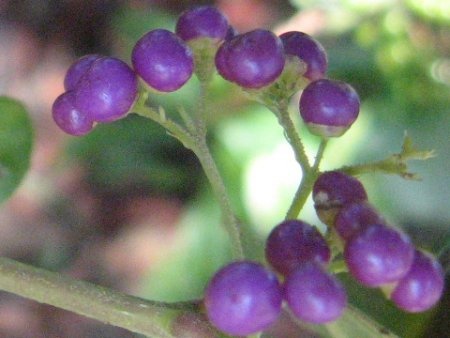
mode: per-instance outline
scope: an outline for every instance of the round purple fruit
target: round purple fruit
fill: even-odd
[[[325,79],[320,79],[310,83],[301,94],[299,106],[301,115],[308,128],[313,134],[325,137],[337,137],[342,135],[351,126],[358,116],[360,107],[360,103],[358,95],[354,89],[348,84],[340,81]]]
[[[70,67],[67,72],[65,76],[64,83],[65,90],[68,91],[73,90],[77,85],[80,79],[89,69],[93,63],[93,62],[102,57],[102,56],[95,54],[90,54],[82,57],[75,61]]]
[[[334,223],[334,228],[342,240],[345,241],[349,240],[354,234],[368,226],[374,224],[384,223],[383,217],[370,205],[366,202],[362,201],[345,205],[337,214]]]
[[[228,21],[224,15],[214,6],[200,6],[184,11],[180,16],[177,22],[175,31],[178,36],[185,41],[198,38],[208,38],[219,41],[224,40],[228,32],[229,26]]]
[[[390,283],[397,282],[407,274],[413,262],[414,254],[414,247],[408,236],[399,230],[382,224],[373,224],[355,234],[346,244],[344,250],[344,258],[350,273],[354,278],[362,284],[369,287],[378,287]]]
[[[286,275],[299,265],[310,261],[318,263],[322,265],[327,265],[330,259],[331,254],[327,243],[321,233],[314,227],[304,222],[297,220],[288,220],[279,224],[272,230],[267,239],[265,250],[267,260],[273,268],[281,274]]]
[[[79,136],[84,135],[90,132],[93,128],[93,122],[91,118],[86,114],[75,107],[74,104],[75,99],[72,91],[70,91],[62,94],[57,98],[53,104],[52,109],[52,116],[56,124],[65,132],[71,135],[75,136]]]
[[[436,304],[442,295],[444,288],[444,273],[442,267],[436,259],[429,254],[416,250],[413,264],[408,272],[397,284],[390,296],[391,300],[400,308],[408,312],[414,313],[419,312],[426,311]]]
[[[281,40],[271,32],[263,29],[257,29],[234,37],[230,40],[225,41],[217,51],[215,63],[219,74],[227,80],[235,83],[245,88],[252,88],[257,89],[268,85],[277,79],[284,67],[285,59]]]
[[[347,296],[344,288],[336,278],[335,276],[325,272],[321,266],[314,263],[310,262],[299,266],[288,275],[284,283],[284,296],[291,310],[296,317],[303,321],[316,324],[320,324],[330,322],[339,318],[343,312],[347,304]]]
[[[313,81],[324,77],[327,70],[328,62],[326,52],[322,45],[316,40],[306,33],[295,31],[291,31],[281,34],[280,37],[286,54],[295,56],[302,60],[306,65],[306,71],[303,76]]]
[[[258,263],[247,261],[234,262],[224,267],[217,272],[208,284],[204,298],[204,303],[209,320],[214,326],[225,333],[230,335],[243,336],[250,335],[268,328],[276,320],[280,313],[281,309],[282,297],[281,288],[275,275],[270,271]]]
[[[317,215],[324,223],[330,226],[333,226],[336,215],[344,205],[357,202],[367,201],[367,194],[361,182],[355,178],[339,171],[331,171],[323,173],[318,177],[313,186],[312,196]]]
[[[194,69],[194,62],[192,50],[187,46],[183,40],[173,33],[164,29],[156,29],[147,33],[139,39],[132,51],[132,60],[133,66],[137,74],[151,87],[162,92],[171,92],[180,88],[189,80],[193,73]]]
[[[129,112],[136,99],[138,91],[138,84],[136,75],[130,67],[124,62],[118,59],[111,57],[101,57],[92,62],[88,70],[79,79],[74,89],[75,102],[74,103],[75,107],[90,117],[93,121],[102,122],[109,122],[114,121],[123,117]]]

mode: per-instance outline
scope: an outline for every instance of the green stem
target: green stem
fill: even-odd
[[[247,336],[247,338],[260,338],[261,337],[261,333],[257,333],[252,335]]]
[[[325,150],[328,140],[328,139],[323,138],[319,146],[313,167],[309,171],[303,172],[303,176],[292,203],[286,215],[286,219],[292,219],[297,218],[305,203],[312,189],[314,183],[319,173],[319,166]]]
[[[208,97],[209,87],[211,83],[211,75],[205,78],[200,80],[200,90],[199,101],[195,118],[196,118],[197,131],[196,146],[194,150],[202,166],[221,208],[224,220],[225,227],[231,239],[232,248],[234,257],[238,259],[244,259],[242,240],[242,234],[237,217],[235,216],[225,184],[214,160],[207,144],[206,137],[207,130],[206,123],[206,115],[209,111],[208,106]]]
[[[193,150],[197,156],[209,181],[209,182],[221,208],[224,221],[225,228],[229,235],[231,240],[234,259],[243,259],[244,257],[243,248],[241,239],[242,235],[239,223],[233,211],[228,193],[227,192],[225,185],[214,160],[209,150],[205,139],[202,138],[197,140],[195,149]]]
[[[196,128],[187,130],[165,116],[164,114],[158,113],[146,105],[146,99],[145,94],[139,100],[134,107],[133,111],[140,115],[151,119],[163,126],[167,131],[182,142],[185,147],[191,150],[195,153],[199,160],[220,206],[224,220],[224,229],[228,232],[232,244],[233,256],[237,259],[242,259],[244,256],[239,223],[234,213],[224,182],[215,162],[208,147],[206,139],[206,128],[204,124],[203,114],[205,113],[205,93],[203,93],[200,99],[199,110],[196,114],[194,122]],[[184,119],[189,118],[186,115]]]
[[[310,170],[311,168],[308,157],[307,157],[304,146],[297,130],[295,127],[293,122],[289,115],[288,108],[288,103],[283,100],[276,105],[268,106],[274,112],[278,119],[280,124],[283,128],[288,141],[291,145],[294,151],[295,156],[297,161],[300,165],[304,174]]]
[[[167,338],[173,337],[170,333],[170,322],[180,311],[198,312],[198,302],[175,303],[171,304],[146,300],[124,294],[83,281],[73,279],[67,276],[27,265],[4,257],[0,257],[0,289],[9,292],[43,303],[47,304],[98,320],[105,323],[124,328],[137,333],[152,337]]]
[[[328,268],[328,270],[334,274],[336,274],[344,272],[348,272],[348,269],[344,259],[340,258],[331,262]]]
[[[398,175],[406,179],[421,179],[418,175],[408,171],[408,161],[413,160],[426,160],[435,156],[435,152],[432,150],[422,150],[418,149],[414,146],[411,138],[405,134],[405,135],[401,150],[399,153],[392,154],[386,158],[381,160],[368,163],[360,164],[349,166],[345,166],[340,169],[339,170],[351,175],[358,175],[368,173],[380,172],[386,174],[393,174]]]
[[[407,167],[405,163],[393,163],[390,159],[387,159],[368,163],[352,165],[350,166],[345,166],[340,169],[339,170],[349,175],[356,176],[364,174],[369,173],[381,172],[387,174],[400,174],[406,171]]]
[[[138,100],[133,108],[133,112],[137,113],[139,115],[150,119],[156,122],[165,128],[169,134],[178,139],[186,148],[191,149],[194,147],[194,139],[190,132],[175,122],[170,119],[166,117],[164,109],[161,106],[159,112],[146,105],[147,95],[146,93],[143,93]]]

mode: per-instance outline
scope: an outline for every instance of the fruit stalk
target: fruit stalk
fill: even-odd
[[[140,115],[151,119],[163,126],[169,133],[180,141],[187,148],[193,151],[199,160],[206,175],[221,209],[224,220],[224,227],[230,237],[233,252],[233,256],[237,259],[242,259],[244,255],[242,246],[240,226],[231,206],[231,203],[223,180],[206,142],[206,130],[202,128],[189,131],[170,119],[158,113],[146,105],[146,96],[141,96],[135,106],[133,111]],[[198,115],[193,125],[197,126],[199,123],[204,126],[204,121]]]
[[[311,169],[303,173],[302,179],[295,195],[292,203],[286,215],[286,219],[290,219],[297,218],[305,203],[310,193],[311,193],[312,187],[318,175],[319,171],[319,166],[325,150],[328,140],[329,139],[323,138],[319,146],[315,160],[315,161]]]
[[[151,337],[164,338],[174,337],[169,333],[171,320],[180,310],[195,310],[197,305],[193,303],[167,303],[150,301],[131,296],[83,281],[73,279],[56,272],[52,272],[24,264],[4,257],[0,257],[0,289],[9,292],[43,303],[63,309],[116,326]]]

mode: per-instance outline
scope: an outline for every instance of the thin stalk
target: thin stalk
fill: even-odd
[[[163,126],[170,134],[182,142],[185,147],[193,151],[197,156],[210,184],[221,209],[224,220],[224,227],[230,237],[234,258],[239,259],[244,258],[240,226],[232,208],[229,196],[222,177],[212,156],[206,141],[206,127],[204,121],[206,98],[204,91],[207,87],[202,87],[202,93],[199,99],[199,106],[194,118],[192,121],[196,128],[189,127],[190,131],[186,129],[170,119],[162,112],[157,112],[146,105],[146,98],[142,97],[136,104],[133,111],[140,115],[151,119]],[[188,116],[184,116],[184,120],[188,119]],[[186,113],[181,111],[184,115]]]
[[[177,139],[188,149],[192,149],[194,145],[194,139],[190,132],[180,125],[166,116],[164,109],[161,106],[158,112],[150,107],[146,105],[147,94],[141,95],[133,108],[133,112],[137,113],[139,115],[147,118],[152,120],[156,122],[165,128],[168,133]]]
[[[324,153],[326,146],[328,142],[328,139],[323,138],[320,143],[314,163],[310,170],[303,172],[303,176],[292,203],[286,215],[286,219],[290,219],[297,218],[305,203],[308,197],[311,192],[313,185],[319,173],[319,169],[320,163]]]
[[[173,337],[170,333],[170,322],[180,310],[198,311],[198,302],[186,303],[176,303],[172,304],[160,302],[150,301],[131,296],[83,281],[73,279],[67,276],[27,265],[4,257],[0,257],[0,289],[9,292],[43,303],[47,304],[98,320],[105,323],[127,329],[150,337],[161,338],[169,338]]]
[[[214,160],[207,144],[206,137],[207,133],[206,120],[206,114],[210,113],[208,102],[208,95],[211,77],[209,76],[204,79],[200,79],[200,92],[197,109],[195,116],[195,124],[197,125],[196,136],[196,146],[193,150],[196,154],[200,162],[207,177],[218,202],[221,208],[225,228],[230,237],[233,251],[233,256],[238,259],[243,259],[244,255],[242,241],[242,234],[238,220],[233,210],[227,190],[222,177]]]
[[[273,111],[277,117],[280,124],[283,128],[288,141],[291,145],[294,151],[295,156],[297,161],[301,167],[303,174],[309,171],[311,168],[308,157],[307,157],[303,143],[295,126],[292,120],[289,115],[287,107],[288,106],[287,102],[281,102],[278,104],[268,108]]]
[[[199,160],[211,186],[214,194],[220,206],[224,220],[225,228],[229,235],[232,244],[233,256],[237,259],[243,259],[244,255],[242,243],[242,234],[238,220],[233,211],[228,193],[227,192],[225,185],[214,160],[211,154],[204,138],[197,139],[196,146],[193,150],[196,154]]]

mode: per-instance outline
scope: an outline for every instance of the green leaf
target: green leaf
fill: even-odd
[[[33,138],[33,131],[31,121],[25,107],[19,102],[11,98],[0,96],[0,202],[6,200],[14,191],[20,183],[29,167]]]
[[[326,325],[325,326],[330,336],[336,338],[358,338],[362,337],[369,338],[393,338],[397,336],[382,326],[377,323],[355,307],[349,305],[342,317],[336,321]]]

